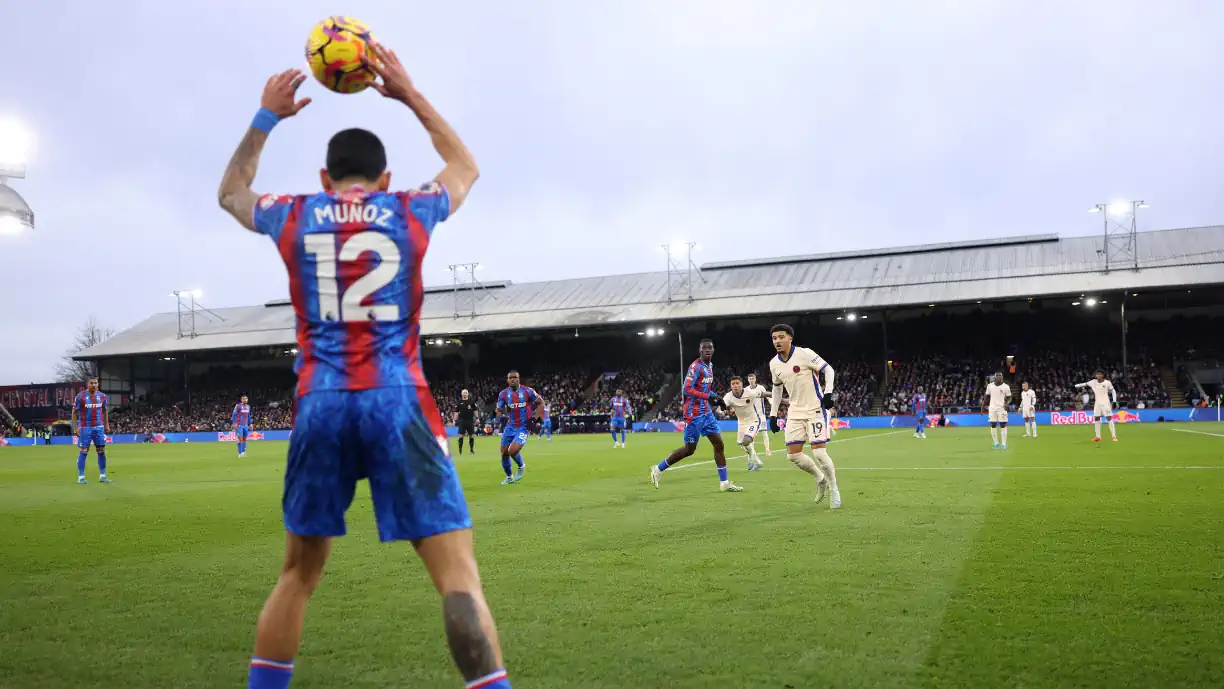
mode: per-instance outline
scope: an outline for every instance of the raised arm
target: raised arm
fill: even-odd
[[[306,77],[300,70],[292,69],[271,77],[266,84],[261,101],[261,107],[239,144],[224,173],[218,192],[218,204],[247,229],[256,232],[253,215],[255,204],[260,196],[251,189],[258,167],[259,158],[271,130],[281,120],[296,114],[312,100],[307,98],[295,102],[296,92]]]
[[[433,146],[446,165],[435,178],[449,191],[449,206],[451,214],[462,205],[471,187],[479,177],[479,171],[475,159],[455,131],[420,92],[415,87],[394,51],[374,43],[371,47],[376,60],[369,65],[383,81],[372,84],[374,88],[385,97],[399,101],[411,109],[430,136]]]

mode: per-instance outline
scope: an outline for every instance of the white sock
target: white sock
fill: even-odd
[[[1094,425],[1095,437],[1099,439],[1101,436],[1101,423],[1099,419],[1094,420]]]
[[[1007,440],[1008,430],[1006,426],[1001,428],[1002,445],[1007,445]]]
[[[1037,437],[1037,424],[1035,419],[1034,418],[1031,422],[1032,428],[1032,435],[1033,437]]]
[[[998,432],[997,428],[992,426],[990,430],[992,441],[995,445],[999,444],[998,436]]]
[[[788,453],[788,458],[795,466],[816,478],[818,482],[822,482],[827,479],[823,472],[813,459],[801,452],[799,453]]]
[[[1108,423],[1110,432],[1112,437],[1116,440],[1116,429],[1115,422],[1111,416]]]
[[[749,444],[742,446],[747,452],[749,459],[757,459],[757,452],[756,454],[754,443],[749,443]]]
[[[820,448],[814,448],[813,453],[820,465],[823,472],[829,480],[831,490],[838,491],[835,467],[831,458],[828,454],[826,449],[822,447]]]

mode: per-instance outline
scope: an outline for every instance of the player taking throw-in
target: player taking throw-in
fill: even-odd
[[[385,149],[374,133],[358,129],[342,130],[329,141],[321,193],[291,196],[259,195],[251,190],[260,154],[275,124],[300,112],[310,101],[295,96],[306,76],[294,69],[268,79],[261,106],[226,170],[219,191],[219,202],[242,226],[270,237],[287,266],[298,335],[296,411],[284,483],[283,508],[287,550],[277,583],[260,614],[248,679],[248,689],[284,689],[290,685],[308,602],[319,583],[335,537],[346,533],[345,517],[359,479],[368,479],[380,541],[407,540],[414,545],[442,599],[443,617],[453,659],[469,687],[508,689],[495,623],[485,600],[473,550],[470,515],[450,454],[446,431],[425,379],[420,354],[421,266],[434,227],[459,209],[478,174],[475,161],[458,136],[414,86],[394,52],[372,44],[378,92],[409,107],[427,131],[445,166],[434,180],[412,191],[390,192]]]

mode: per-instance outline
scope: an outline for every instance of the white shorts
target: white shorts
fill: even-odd
[[[1004,409],[999,410],[995,409],[989,410],[989,423],[1007,423],[1008,419],[1008,411]]]
[[[1021,408],[1021,413],[1024,419],[1035,419],[1035,408],[1026,406]]]
[[[789,419],[785,431],[785,441],[788,446],[799,445],[806,443],[814,445],[821,445],[829,442],[830,426],[827,420],[822,416],[813,420]]]
[[[1107,419],[1113,416],[1113,410],[1110,404],[1096,404],[1093,412],[1094,418],[1103,418]]]
[[[740,421],[738,425],[738,431],[737,438],[742,439],[746,437],[755,438],[758,432],[760,431],[763,424],[757,421],[747,422]]]

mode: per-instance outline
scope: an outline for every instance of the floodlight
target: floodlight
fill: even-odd
[[[1127,202],[1113,202],[1108,205],[1108,212],[1112,214],[1119,215],[1126,213],[1131,208],[1131,204]]]
[[[34,214],[27,203],[18,192],[4,183],[3,164],[0,161],[0,235],[17,234],[34,227]]]
[[[1097,301],[1095,298],[1089,298],[1084,301],[1085,305],[1091,307],[1096,305]]]
[[[854,321],[858,318],[857,314],[853,313],[849,313],[846,317],[848,321]]]

